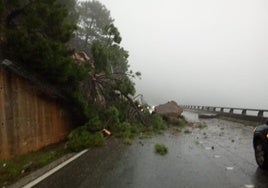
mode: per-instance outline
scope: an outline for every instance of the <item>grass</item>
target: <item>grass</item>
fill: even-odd
[[[180,118],[177,120],[177,125],[180,126],[185,126],[186,125],[186,121],[184,119]]]
[[[141,132],[139,136],[139,139],[149,139],[153,137],[153,133],[151,132]]]
[[[205,122],[200,122],[197,127],[200,129],[202,129],[208,126],[206,124]]]
[[[179,132],[183,131],[179,128],[175,127],[174,130],[174,131]]]
[[[124,144],[128,145],[132,145],[133,141],[133,140],[129,138],[125,138],[127,139],[124,139],[123,143],[124,141]]]
[[[155,144],[154,149],[155,147],[155,153],[162,155],[166,155],[168,152],[168,148],[163,144],[157,144],[159,143]]]
[[[90,147],[101,146],[105,144],[105,140],[103,135],[101,132],[97,132],[93,133],[89,132],[85,126],[83,126],[74,130],[69,134],[68,138],[67,147],[70,151],[75,152],[77,152]]]
[[[187,123],[183,117],[181,118],[171,118],[168,120],[168,124],[173,126],[180,127],[184,127]]]
[[[65,143],[60,143],[62,144],[52,145],[47,147],[41,150],[17,157],[14,158],[9,160],[0,161],[0,187],[3,187],[8,185],[27,175],[31,172],[42,167],[59,158],[68,153],[68,152],[65,148]]]
[[[190,134],[192,132],[188,129],[185,129],[184,132],[186,134]]]

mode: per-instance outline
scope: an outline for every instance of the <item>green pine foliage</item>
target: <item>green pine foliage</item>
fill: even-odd
[[[155,153],[162,155],[166,155],[168,153],[168,149],[164,144],[160,144],[159,143],[155,144],[155,148],[154,146],[155,150]]]
[[[114,24],[109,11],[106,7],[96,0],[91,1],[77,2],[74,0],[16,0],[12,1],[0,0],[0,47],[4,57],[18,63],[25,68],[34,73],[44,80],[56,87],[67,100],[76,113],[81,115],[81,129],[79,128],[70,134],[69,139],[69,144],[71,148],[84,148],[93,145],[99,145],[92,140],[102,140],[92,132],[98,132],[104,128],[108,128],[116,133],[121,137],[131,139],[143,129],[138,119],[130,122],[128,111],[132,108],[134,103],[129,96],[135,94],[135,86],[132,79],[141,74],[129,70],[128,57],[128,53],[124,48],[120,46],[121,38],[119,30]],[[74,48],[79,49],[84,49],[91,58],[91,61],[81,65],[76,64],[71,56],[75,53]],[[151,126],[155,129],[162,129],[162,123],[157,120]],[[72,39],[76,39],[77,43],[70,43]],[[95,100],[101,98],[101,101]]]
[[[152,124],[155,130],[156,129],[161,129],[159,130],[164,129],[165,129],[165,124],[161,116],[157,114],[153,114],[152,116],[153,116],[152,120],[153,118]]]
[[[176,123],[172,125],[179,126],[185,126],[186,125],[186,121],[182,118],[179,118],[176,122]]]
[[[88,131],[86,126],[82,126],[74,130],[69,134],[68,139],[67,148],[72,151],[75,152],[80,151],[82,150],[90,147],[101,146],[105,144],[105,140],[103,135],[101,132],[97,132],[93,133]]]
[[[74,63],[71,57],[73,51],[68,48],[66,44],[71,38],[76,28],[76,24],[68,20],[68,10],[64,4],[58,3],[58,0],[41,0],[39,1],[16,1],[17,3],[10,1],[4,1],[5,6],[7,9],[5,11],[4,18],[2,18],[2,24],[4,24],[3,35],[5,39],[6,43],[3,49],[5,57],[20,63],[27,68],[39,74],[43,79],[48,81],[51,83],[59,85],[67,85],[75,87],[75,85],[85,77],[85,70]]]

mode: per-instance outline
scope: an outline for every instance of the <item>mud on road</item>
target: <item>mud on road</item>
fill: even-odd
[[[192,121],[194,126],[189,129],[190,133],[171,131],[162,134],[149,139],[138,139],[130,146],[123,146],[119,144],[109,145],[95,154],[90,152],[86,154],[74,163],[53,176],[40,183],[37,187],[44,187],[48,185],[52,187],[108,187],[123,188],[128,187],[139,188],[146,187],[187,188],[206,187],[229,188],[251,187],[264,188],[268,187],[268,174],[257,167],[254,157],[254,153],[252,145],[252,136],[254,127],[245,126],[241,124],[223,120],[215,119],[200,120],[208,126],[198,128],[200,121],[196,113],[184,112],[184,116],[190,121]],[[159,143],[165,144],[168,148],[168,154],[163,156],[157,155],[154,151],[154,144]]]

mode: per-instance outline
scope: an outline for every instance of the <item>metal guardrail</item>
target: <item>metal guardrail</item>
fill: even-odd
[[[253,116],[261,118],[263,118],[265,117],[264,114],[266,111],[268,114],[268,110],[264,109],[259,109],[243,108],[225,107],[206,106],[193,105],[182,105],[182,108],[187,109],[196,110],[212,112],[216,113],[229,114],[234,114],[244,116]],[[248,112],[256,112],[256,115],[248,114]],[[235,113],[235,110],[240,112]]]

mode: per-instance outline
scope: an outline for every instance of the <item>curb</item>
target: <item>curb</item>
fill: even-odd
[[[68,154],[46,166],[34,172],[23,178],[17,182],[7,187],[10,188],[16,188],[18,187],[29,188],[34,186],[43,180],[59,170],[65,166],[81,156],[89,150],[87,149],[84,150],[74,155],[72,154]]]

